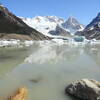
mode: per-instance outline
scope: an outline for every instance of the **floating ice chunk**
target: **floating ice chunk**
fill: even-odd
[[[29,46],[34,44],[33,43],[35,42],[26,40],[24,43],[25,46]]]

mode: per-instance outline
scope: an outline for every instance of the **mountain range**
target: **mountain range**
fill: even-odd
[[[71,17],[69,17],[68,20],[65,20],[59,17],[55,16],[35,16],[37,17],[29,18],[21,18],[23,21],[31,27],[34,28],[40,32],[41,32],[46,35],[50,36],[51,35],[57,35],[68,36],[75,33],[77,31],[79,31],[84,29],[84,25],[80,24],[76,19],[77,18]]]
[[[76,18],[72,17],[70,17],[66,20],[65,20],[62,18],[55,16],[37,16],[32,18],[28,18],[18,17],[12,13],[5,7],[2,5],[0,5],[0,39],[12,39],[29,40],[46,40],[54,38],[54,36],[60,36],[71,37],[73,35],[85,36],[88,39],[93,39],[100,40],[100,13],[98,13],[98,14],[86,27],[78,22]]]

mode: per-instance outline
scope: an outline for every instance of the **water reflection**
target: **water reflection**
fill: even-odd
[[[1,97],[6,100],[6,98],[14,92],[14,90],[18,88],[18,87],[22,87],[24,86],[28,88],[29,92],[28,100],[75,100],[75,99],[65,95],[64,92],[64,90],[67,85],[68,84],[74,80],[82,79],[83,78],[87,78],[91,79],[92,78],[97,80],[100,81],[100,67],[97,66],[100,66],[100,65],[96,63],[100,60],[99,46],[93,47],[94,46],[78,47],[80,46],[75,47],[69,46],[65,44],[61,45],[55,45],[57,44],[51,45],[46,44],[39,45],[33,45],[32,49],[27,51],[32,51],[32,52],[31,56],[28,52],[29,57],[26,56],[27,52],[26,53],[27,49],[17,50],[16,49],[12,52],[10,52],[6,51],[1,57],[4,55],[4,61],[6,61],[6,60],[11,63],[12,65],[12,62],[17,61],[23,62],[22,64],[12,68],[12,70],[8,71],[7,74],[0,78],[0,97]],[[7,66],[9,65],[5,65],[5,71]],[[3,60],[0,62],[1,65],[1,62],[4,64]],[[10,61],[9,61],[9,57],[11,58]],[[4,54],[6,53],[7,55]],[[2,68],[1,71],[3,70]],[[16,51],[16,55],[15,53]],[[24,59],[24,63],[23,61]]]
[[[61,45],[63,46],[54,45],[48,46],[50,45],[46,45],[38,49],[36,50],[38,51],[33,52],[29,57],[25,59],[25,62],[30,63],[36,63],[41,64],[50,62],[55,63],[59,62],[60,61],[66,60],[67,61],[72,61],[77,59],[84,51],[83,49],[78,47],[76,48],[72,47],[74,48],[68,47],[68,45]]]
[[[91,46],[87,46],[85,49],[85,51],[87,54],[88,55],[93,59],[98,66],[100,66],[100,45],[95,45]]]
[[[6,73],[10,71],[12,70],[10,69],[12,69],[18,65],[22,63],[23,63],[24,59],[30,54],[30,50],[28,48],[24,47],[25,48],[0,48],[0,77],[1,77]]]

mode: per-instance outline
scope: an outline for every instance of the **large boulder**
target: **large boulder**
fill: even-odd
[[[98,82],[94,80],[82,79],[83,80],[76,81],[67,86],[65,90],[65,93],[69,94],[83,100],[100,100],[100,82]]]

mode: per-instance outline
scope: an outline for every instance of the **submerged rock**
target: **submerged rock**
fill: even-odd
[[[42,81],[42,77],[38,77],[30,80],[29,81],[33,83],[37,83],[41,81]]]
[[[83,80],[76,81],[72,83],[66,87],[65,92],[66,94],[70,94],[70,95],[74,96],[83,100],[100,100],[100,82],[94,80],[82,79]]]
[[[17,91],[19,92],[14,96],[10,98],[12,99],[9,100],[26,100],[26,97],[28,92],[26,88],[21,88]]]

